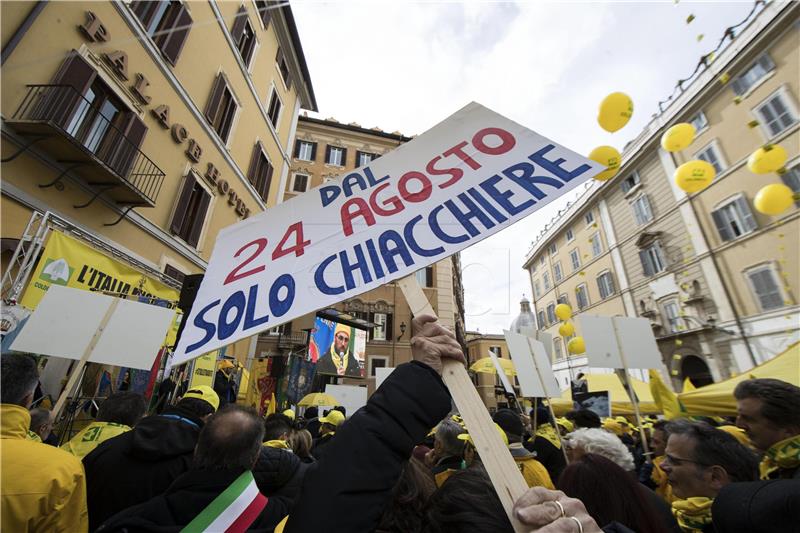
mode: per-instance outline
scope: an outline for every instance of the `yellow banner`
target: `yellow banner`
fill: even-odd
[[[47,244],[20,303],[24,307],[34,310],[52,284],[93,291],[106,291],[134,296],[154,297],[173,302],[178,300],[179,292],[147,276],[134,268],[109,257],[88,245],[57,231],[51,231]]]
[[[194,364],[194,368],[190,379],[189,388],[205,385],[209,386],[213,388],[213,384],[216,367],[216,363],[218,351],[215,351],[205,354],[195,359]]]

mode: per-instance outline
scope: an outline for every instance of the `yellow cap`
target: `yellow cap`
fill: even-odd
[[[563,417],[561,417],[557,419],[557,424],[563,427],[568,431],[566,432],[570,432],[574,431],[574,426],[573,422]]]
[[[287,409],[281,413],[285,416],[286,416],[292,420],[295,420],[295,414],[293,410],[291,409]]]
[[[505,445],[508,446],[509,444],[508,439],[506,434],[500,426],[496,423],[493,424],[500,435]],[[463,433],[458,435],[459,440],[469,441],[474,447],[474,443],[469,433]]]
[[[233,368],[234,366],[233,362],[227,359],[223,359],[218,363],[218,367],[221,369]]]
[[[219,408],[220,399],[216,392],[210,387],[206,385],[200,385],[189,389],[183,396],[183,398],[194,398],[206,401],[208,403],[213,407],[215,411]]]
[[[337,427],[342,424],[345,420],[345,416],[341,412],[337,410],[332,410],[327,414],[329,415],[319,418],[319,423],[326,423]]]
[[[620,437],[623,433],[623,429],[621,424],[617,421],[611,418],[606,418],[602,423],[602,427],[606,430],[611,432]]]

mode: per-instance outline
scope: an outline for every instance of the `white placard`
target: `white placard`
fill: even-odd
[[[346,415],[349,419],[357,410],[366,405],[367,401],[367,386],[362,386],[341,385],[327,384],[324,391],[334,397],[340,404],[346,408]]]
[[[557,385],[551,366],[548,361],[544,345],[540,342],[525,335],[503,330],[510,354],[515,366],[522,396],[529,398],[535,397],[540,398],[548,396],[553,397],[559,397],[561,392]],[[534,353],[538,351],[538,358]]]
[[[532,327],[520,328],[520,333],[536,340],[542,343],[546,351],[547,357],[549,361],[553,361],[553,335],[542,330],[537,330]]]
[[[116,298],[88,291],[52,285],[45,295],[12,345],[13,350],[80,360],[111,304]],[[129,300],[120,300],[88,361],[92,362],[139,369],[150,370],[175,315],[173,310]]]
[[[662,367],[661,357],[648,319],[641,318],[621,317],[604,317],[585,315],[579,315],[577,319],[586,347],[587,362],[590,367],[605,368],[625,368],[619,350],[623,350],[628,368],[654,368],[658,369]],[[616,325],[616,335],[613,331]],[[621,347],[617,342],[618,337]]]
[[[488,351],[489,355],[496,369],[497,373],[506,392],[510,394],[515,395],[515,391],[508,378],[496,354],[491,350]]]
[[[384,380],[394,371],[395,367],[377,367],[375,369],[376,391],[380,387]]]
[[[524,218],[602,171],[604,167],[476,103],[471,103],[428,131],[369,164],[220,231],[207,270],[177,348],[173,365],[184,361],[399,279],[468,247]]]
[[[550,355],[547,353],[545,344],[534,339],[528,338],[528,343],[530,346],[534,362],[538,369],[543,382],[543,386],[547,396],[551,398],[560,396],[561,392],[554,374],[552,367]]]

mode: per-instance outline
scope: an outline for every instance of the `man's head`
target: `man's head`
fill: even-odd
[[[650,445],[654,457],[664,456],[668,437],[666,429],[668,423],[664,420],[661,420],[653,423],[651,440]]]
[[[733,392],[737,402],[738,415],[736,424],[744,430],[755,447],[763,452],[778,442],[800,434],[800,387],[780,380],[763,378],[747,380],[739,383]]]
[[[350,328],[347,326],[341,324],[337,324],[334,334],[334,351],[338,354],[346,353],[348,349],[350,336]]]
[[[522,441],[523,425],[519,415],[514,411],[510,409],[499,409],[494,416],[493,420],[505,433],[508,439],[509,443],[515,443]]]
[[[264,424],[265,430],[264,439],[265,441],[276,440],[287,440],[292,428],[292,422],[286,415],[280,414],[272,414],[266,417]]]
[[[574,410],[566,413],[565,417],[573,422],[575,426],[575,429],[584,428],[600,428],[602,423],[600,417],[595,412],[588,409],[580,409],[578,410]]]
[[[442,421],[437,428],[435,436],[434,450],[437,457],[441,458],[453,456],[454,457],[462,457],[464,446],[464,441],[458,438],[464,431],[459,424],[448,418]]]
[[[53,412],[49,410],[41,408],[31,409],[30,413],[31,417],[30,430],[38,435],[43,441],[51,434],[54,421]]]
[[[36,362],[32,356],[21,354],[2,355],[2,362],[0,366],[0,403],[17,405],[28,409],[33,401],[33,397],[38,381],[38,371]]]
[[[254,410],[233,404],[228,404],[208,419],[200,433],[194,455],[194,466],[199,469],[216,470],[248,470],[252,468],[258,457],[262,444],[264,433],[264,427],[260,418]]]
[[[703,497],[714,498],[722,487],[730,483],[752,481],[758,479],[758,462],[754,454],[730,435],[704,423],[679,420],[666,425],[668,437],[662,468],[665,472],[676,497],[683,499],[691,497]]]
[[[144,399],[142,395],[134,392],[121,392],[110,395],[106,400],[101,403],[96,419],[96,421],[117,423],[132,427],[136,424],[143,415],[145,411],[146,407]]]
[[[220,398],[213,388],[205,385],[190,388],[183,396],[178,406],[189,410],[191,413],[199,418],[205,418],[214,412],[219,408]]]
[[[334,433],[339,426],[345,421],[345,417],[339,410],[332,409],[327,415],[318,419],[321,424],[320,429],[320,434],[323,435],[330,433]]]

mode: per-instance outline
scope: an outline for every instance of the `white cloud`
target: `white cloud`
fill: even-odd
[[[701,55],[715,47],[725,28],[743,18],[753,5],[749,2],[689,3],[567,3],[419,2],[292,2],[322,116],[411,135],[424,131],[470,101],[477,101],[582,154],[599,144],[611,144],[621,149],[649,120],[658,102],[671,92],[677,79],[689,75]],[[521,267],[526,252],[538,232],[564,206],[565,200],[549,205],[518,224],[463,252],[467,328],[499,333],[518,313],[518,301],[523,292],[530,298],[530,283]],[[595,122],[597,106],[603,96],[618,89],[627,92],[634,100],[635,112],[630,124],[618,134],[606,134]],[[696,16],[691,25],[684,22],[690,13]],[[706,37],[698,43],[696,36],[702,33]]]

